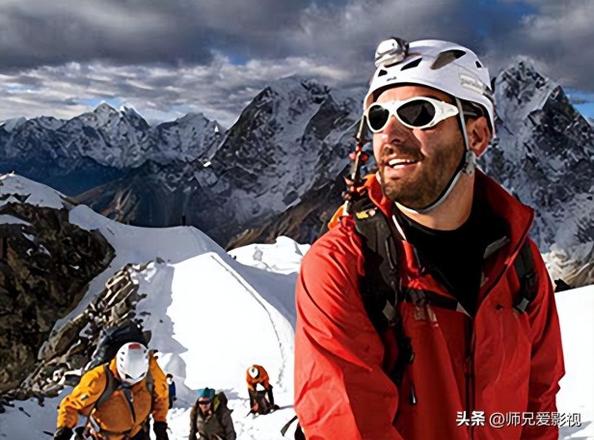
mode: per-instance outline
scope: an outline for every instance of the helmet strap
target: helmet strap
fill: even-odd
[[[469,147],[468,137],[465,125],[465,120],[461,102],[459,98],[454,98],[458,109],[458,118],[457,118],[462,135],[464,144],[464,153],[459,164],[449,182],[441,193],[434,202],[422,208],[411,208],[405,205],[399,204],[406,210],[420,214],[426,214],[442,204],[447,198],[459,180],[462,174],[471,175],[475,172],[475,154]]]
[[[464,174],[471,175],[473,174],[476,166],[475,161],[475,156],[474,152],[470,148],[466,127],[464,113],[462,106],[461,100],[459,98],[455,98],[456,105],[458,109],[458,120],[460,128],[463,138],[465,150],[465,154],[463,158],[463,166],[461,170]]]

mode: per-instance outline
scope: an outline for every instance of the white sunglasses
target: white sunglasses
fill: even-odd
[[[459,112],[457,106],[429,97],[414,97],[401,101],[391,101],[383,103],[374,103],[365,111],[365,115],[368,127],[374,134],[384,130],[391,116],[395,116],[398,121],[405,126],[412,129],[423,129],[430,128],[447,118],[457,115]]]

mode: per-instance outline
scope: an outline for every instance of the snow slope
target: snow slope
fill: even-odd
[[[65,207],[64,200],[64,195],[44,185],[12,173],[0,175],[0,206],[13,202],[19,202],[18,196],[26,197],[26,203],[31,205],[48,207],[56,209],[61,209]]]
[[[283,236],[279,236],[274,244],[253,244],[230,250],[228,253],[241,263],[247,265],[271,272],[282,273],[288,274],[289,273],[298,272],[301,259],[310,248],[310,244],[299,244],[290,238]]]
[[[562,428],[560,438],[567,439],[594,439],[594,295],[594,285],[556,293],[556,300],[560,322],[566,374],[560,383],[561,389],[557,399],[558,411],[568,413],[580,413],[582,418],[582,428]]]
[[[159,349],[159,361],[164,369],[174,375],[178,389],[176,407],[170,412],[171,438],[187,438],[189,414],[197,389],[207,386],[224,390],[229,398],[239,439],[278,439],[280,427],[292,417],[293,331],[295,317],[293,291],[299,260],[292,257],[283,264],[284,268],[294,267],[285,274],[264,271],[240,264],[204,234],[192,227],[183,227],[156,229],[132,227],[114,222],[81,205],[72,208],[62,203],[62,195],[45,186],[16,175],[4,175],[1,181],[0,196],[9,195],[10,201],[19,201],[12,194],[26,196],[37,205],[58,208],[70,208],[69,221],[87,230],[98,229],[116,250],[116,256],[108,268],[91,282],[87,293],[79,305],[64,320],[77,316],[102,288],[108,279],[125,264],[152,261],[144,270],[136,269],[132,276],[146,296],[136,307],[144,318],[146,328],[152,331],[151,348]],[[68,389],[60,397],[46,400],[42,408],[35,401],[18,402],[17,406],[0,416],[0,439],[35,439],[50,438],[43,431],[52,432],[55,426],[56,406]],[[265,365],[275,387],[275,397],[282,410],[268,416],[254,419],[243,417],[249,410],[245,378],[245,370],[254,362]],[[7,216],[0,219],[6,223],[15,221]]]
[[[267,295],[277,295],[277,301],[284,303],[286,309],[292,308],[292,288],[294,276],[271,274],[284,280],[285,288],[272,292],[266,285],[271,275],[260,270],[258,275],[242,277],[240,264],[212,250],[177,263],[153,262],[146,269],[133,274],[133,278],[147,297],[139,302],[137,309],[144,315],[145,327],[154,333],[150,346],[159,351],[159,362],[165,371],[173,374],[178,388],[178,400],[170,415],[171,439],[187,438],[190,411],[198,388],[209,386],[225,391],[230,400],[235,426],[239,439],[276,439],[282,424],[292,416],[293,330],[292,323],[267,300]],[[0,439],[46,438],[41,431],[52,432],[55,421],[55,409],[61,397],[47,400],[43,408],[32,401],[20,403],[22,410],[15,408],[0,418]],[[271,415],[257,418],[245,417],[249,409],[247,392],[245,388],[245,369],[254,362],[266,365],[275,387],[275,397],[282,409]]]

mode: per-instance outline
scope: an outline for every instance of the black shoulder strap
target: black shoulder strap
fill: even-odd
[[[104,367],[104,371],[106,378],[106,385],[102,393],[99,398],[95,403],[93,409],[97,409],[107,401],[113,393],[118,387],[119,385],[118,381],[117,381],[109,368],[109,364],[105,362]]]
[[[394,328],[398,346],[398,356],[395,364],[389,373],[395,384],[400,385],[406,367],[412,360],[414,356],[410,339],[405,333],[398,307],[399,303],[404,300],[401,289],[398,262],[398,250],[396,238],[400,235],[392,222],[371,201],[366,195],[353,202],[353,210],[356,229],[362,240],[362,249],[364,256],[364,265],[365,275],[360,281],[362,299],[369,318],[380,336],[390,327]]]
[[[531,303],[536,297],[538,286],[538,282],[535,269],[532,250],[529,241],[526,240],[515,260],[514,264],[515,270],[520,282],[520,289],[514,307],[521,313],[526,311]]]
[[[366,310],[376,330],[381,334],[387,327],[394,326],[397,319],[397,304],[401,300],[398,271],[397,248],[394,234],[387,218],[383,214],[367,197],[363,197],[353,203],[353,210],[356,229],[362,240],[364,259],[365,275],[361,282],[361,290]]]
[[[103,366],[104,372],[106,379],[106,384],[101,394],[89,412],[87,418],[87,425],[93,426],[94,430],[100,430],[100,428],[94,420],[93,417],[94,412],[106,402],[113,393],[119,386],[119,384],[109,368],[109,364],[105,363]]]

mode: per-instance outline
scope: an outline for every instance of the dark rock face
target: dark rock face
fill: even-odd
[[[0,359],[0,391],[15,388],[38,363],[38,351],[49,335],[56,321],[64,316],[78,304],[86,289],[87,283],[107,268],[114,255],[114,250],[100,234],[83,230],[68,222],[68,211],[29,205],[25,203],[8,203],[0,207],[0,215],[10,215],[23,223],[0,224]]]
[[[144,270],[147,265],[129,265],[125,266],[107,281],[105,287],[82,312],[48,335],[39,352],[39,360],[36,364],[27,366],[21,373],[25,378],[17,385],[0,391],[0,408],[2,401],[8,402],[14,399],[22,400],[35,397],[42,401],[44,397],[56,397],[66,384],[77,384],[81,372],[91,360],[102,330],[119,324],[124,321],[133,321],[142,326],[142,319],[136,315],[135,305],[143,296],[138,289],[138,284],[131,279],[131,274]],[[151,337],[150,332],[145,334],[147,341]]]
[[[263,221],[255,221],[256,227],[248,228],[230,239],[227,245],[228,250],[254,243],[274,243],[277,237],[281,235],[289,236],[300,243],[312,243],[322,232],[335,211],[341,200],[341,195],[345,185],[343,178],[339,177],[336,181],[326,183],[319,188],[312,189],[303,196],[300,203],[275,216]]]

